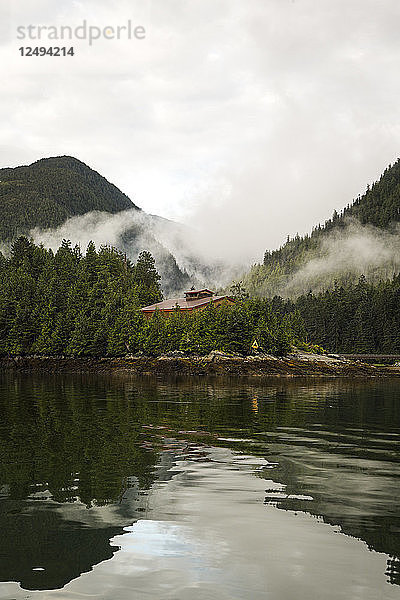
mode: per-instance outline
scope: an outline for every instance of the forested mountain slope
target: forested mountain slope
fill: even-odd
[[[162,277],[162,286],[165,294],[187,287],[190,280],[188,274],[179,267],[173,254],[154,234],[151,216],[140,209],[121,191],[97,172],[75,158],[68,155],[41,159],[27,166],[0,169],[0,242],[8,245],[20,235],[32,236],[36,242],[52,247],[58,247],[63,238],[70,239],[85,249],[89,240],[96,237],[97,245],[114,245],[127,254],[130,259],[135,260],[141,251],[148,250],[153,253],[157,261],[157,267]]]
[[[95,210],[113,213],[129,209],[138,209],[127,196],[98,173],[77,159],[69,156],[40,159],[28,166],[0,169],[0,239],[8,241],[20,234],[28,233],[33,227],[52,228],[60,225],[72,216],[82,215]]]
[[[340,214],[335,211],[331,219],[313,229],[311,234],[290,239],[279,249],[265,252],[263,263],[254,265],[244,279],[245,286],[250,293],[265,296],[280,294],[286,296],[296,296],[309,290],[318,291],[331,288],[335,281],[340,284],[347,284],[356,282],[361,274],[365,274],[367,280],[376,283],[380,280],[390,278],[400,270],[400,238],[399,234],[400,208],[400,159],[395,164],[388,167],[379,179],[351,204],[344,208]]]

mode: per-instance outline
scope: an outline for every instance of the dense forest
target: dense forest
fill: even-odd
[[[70,242],[64,241],[56,253],[37,245],[22,236],[13,243],[9,258],[0,255],[0,352],[4,355],[38,354],[43,355],[98,356],[117,356],[140,352],[156,356],[169,351],[179,350],[207,355],[212,349],[249,354],[255,337],[264,351],[280,354],[288,352],[293,344],[300,344],[304,335],[303,322],[295,310],[278,312],[274,310],[272,300],[240,299],[234,308],[211,308],[186,316],[177,311],[168,320],[156,313],[152,319],[145,320],[139,308],[161,300],[160,278],[150,252],[141,252],[135,265],[115,248],[102,247],[97,251],[92,241],[83,256],[78,246],[72,248]]]
[[[355,261],[351,268],[346,268],[346,264],[340,264],[340,260],[334,261],[334,265],[329,265],[319,277],[315,272],[308,281],[302,277],[298,280],[293,281],[295,275],[313,260],[322,259],[339,247],[348,236],[367,234],[365,245],[371,244],[372,235],[394,233],[398,243],[399,237],[395,226],[400,220],[400,159],[386,169],[379,180],[367,188],[365,193],[343,209],[340,214],[334,211],[332,218],[314,228],[310,234],[289,238],[279,249],[265,252],[263,263],[254,265],[244,278],[245,286],[252,295],[269,296],[280,294],[291,297],[305,293],[310,289],[317,291],[332,288],[335,280],[344,285],[356,284],[360,275],[364,273],[369,281],[376,284],[381,279],[392,277],[398,270],[398,246],[394,250],[395,261],[390,257],[385,261],[374,262],[374,256],[370,257],[370,265],[360,272]],[[382,238],[382,244],[386,244],[386,238]]]
[[[300,343],[299,348],[322,350],[349,354],[353,353],[400,354],[400,273],[392,278],[382,281],[375,285],[367,281],[366,276],[361,276],[357,282],[343,286],[335,282],[332,289],[314,294],[311,291],[293,300],[275,296],[270,301],[271,310],[281,318],[287,315],[297,315],[299,331],[301,330],[306,344]],[[243,294],[246,290],[238,283],[235,287]]]
[[[368,282],[363,275],[355,285],[351,284],[345,287],[336,284],[333,289],[314,295],[310,293],[298,298],[294,304],[289,301],[285,304],[288,310],[296,308],[303,317],[309,341],[320,344],[331,351],[347,353],[389,353],[400,354],[400,274],[390,280],[384,281],[375,286]]]
[[[129,209],[138,209],[125,194],[99,174],[77,159],[69,156],[62,156],[39,160],[28,166],[0,169],[0,240],[8,242],[20,234],[26,234],[35,227],[52,228],[59,226],[72,216],[82,215],[94,210],[114,213]]]
[[[0,256],[0,353],[4,355],[34,354],[56,356],[119,356],[141,352],[152,357],[176,350],[204,355],[214,350],[247,354],[252,352],[252,343],[256,339],[262,351],[279,355],[287,354],[293,347],[308,350],[322,350],[349,353],[400,353],[400,275],[374,286],[362,276],[358,282],[344,287],[337,284],[330,290],[317,294],[307,293],[294,301],[276,296],[271,299],[249,298],[241,286],[233,286],[232,293],[236,299],[234,307],[212,307],[187,315],[178,309],[167,319],[157,312],[149,321],[143,317],[140,307],[162,300],[160,279],[152,255],[145,251],[140,254],[136,263],[132,263],[119,251],[108,246],[98,249],[90,242],[85,254],[65,240],[56,252],[34,244],[25,237],[20,237],[13,243],[9,257]]]

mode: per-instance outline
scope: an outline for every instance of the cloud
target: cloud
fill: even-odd
[[[108,213],[95,211],[81,216],[72,217],[59,227],[54,229],[42,229],[37,227],[31,230],[30,236],[35,243],[43,243],[45,247],[51,248],[55,252],[60,245],[63,239],[67,239],[71,241],[72,245],[79,245],[84,251],[89,242],[93,241],[97,247],[104,245],[116,246],[122,234],[130,227],[135,226],[135,218],[136,210],[130,210],[111,215]]]
[[[228,0],[167,0],[115,0],[66,0],[60,3],[44,0],[33,5],[26,0],[2,6],[10,30],[1,29],[0,57],[6,68],[7,83],[1,94],[0,161],[4,167],[33,162],[38,157],[69,154],[78,157],[112,181],[146,211],[181,220],[198,229],[215,257],[234,262],[260,259],[265,249],[278,246],[289,235],[303,232],[349,202],[398,157],[400,142],[400,80],[396,75],[400,67],[400,5],[397,0],[334,0]],[[91,47],[76,43],[76,56],[69,58],[20,58],[14,32],[18,23],[77,24],[86,19],[94,24],[124,24],[128,18],[147,27],[146,41],[102,41]]]
[[[70,240],[72,246],[79,245],[84,253],[89,242],[93,241],[97,248],[107,245],[115,247],[126,253],[132,261],[136,261],[138,254],[144,250],[150,251],[155,258],[157,267],[162,277],[164,289],[169,293],[181,290],[181,284],[186,288],[188,284],[187,277],[183,282],[176,279],[176,273],[171,262],[171,254],[181,271],[189,275],[191,284],[219,287],[227,284],[241,272],[243,264],[237,265],[214,259],[207,245],[196,231],[185,226],[135,210],[128,210],[116,214],[94,211],[81,216],[72,217],[56,229],[33,228],[30,232],[30,236],[36,244],[42,244],[56,252],[63,240]]]
[[[323,290],[332,285],[332,281],[336,278],[341,282],[347,279],[354,282],[354,278],[363,274],[367,276],[368,280],[377,282],[391,277],[400,272],[400,226],[396,225],[391,231],[385,231],[369,225],[361,225],[357,220],[349,220],[344,228],[335,229],[323,238],[317,256],[307,261],[305,265],[296,272],[282,291],[284,297],[308,292],[309,288],[315,291]]]

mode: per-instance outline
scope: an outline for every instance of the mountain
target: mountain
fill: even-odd
[[[355,217],[363,224],[370,224],[382,228],[387,228],[393,223],[400,222],[400,159],[398,159],[394,165],[390,165],[384,172],[380,179],[370,187],[368,186],[366,193],[355,200],[353,204],[344,209],[341,216],[342,221],[347,216]]]
[[[315,292],[330,288],[336,283],[340,285],[357,281],[361,274],[365,275],[367,280],[374,283],[391,277],[400,271],[400,159],[393,165],[389,165],[380,178],[352,203],[347,205],[340,213],[334,212],[332,218],[314,228],[311,233],[303,236],[296,235],[293,239],[288,239],[279,249],[265,252],[263,263],[254,265],[243,277],[243,284],[251,294],[266,296],[281,295],[288,297],[293,297],[311,290]]]
[[[7,241],[22,233],[27,234],[33,227],[50,228],[57,227],[71,217],[94,211],[102,211],[113,213],[131,209],[140,210],[125,194],[99,174],[77,159],[69,156],[62,156],[38,160],[31,165],[0,169],[0,240]]]
[[[76,158],[67,155],[41,159],[27,166],[0,169],[0,241],[7,245],[20,235],[25,235],[56,249],[64,238],[85,247],[92,238],[99,245],[114,245],[134,261],[142,250],[149,250],[155,256],[162,279],[163,292],[167,294],[187,287],[193,279],[178,265],[172,253],[155,235],[152,216],[146,214],[115,186],[98,173]]]

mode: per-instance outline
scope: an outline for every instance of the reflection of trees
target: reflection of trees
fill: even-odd
[[[284,485],[287,494],[313,495],[314,501],[290,499],[279,502],[279,508],[306,511],[340,527],[346,533],[363,540],[373,549],[398,557],[400,553],[397,530],[400,526],[400,519],[392,488],[399,474],[393,449],[398,430],[400,407],[397,398],[398,383],[355,380],[322,380],[318,381],[190,378],[159,381],[153,378],[122,376],[95,376],[14,377],[4,375],[0,390],[0,408],[3,418],[0,429],[0,492],[5,498],[0,503],[3,554],[0,560],[0,580],[22,579],[26,587],[59,587],[100,561],[111,557],[114,551],[108,539],[139,517],[137,499],[139,490],[148,490],[154,481],[154,465],[158,457],[156,435],[176,436],[180,430],[205,431],[215,435],[203,440],[214,445],[231,445],[217,437],[241,437],[252,441],[232,444],[232,448],[280,462],[278,467],[265,475]],[[388,565],[389,578],[399,584],[398,563],[395,557]],[[47,565],[45,575],[30,570],[42,562]],[[387,434],[384,440],[377,439],[379,431]],[[369,487],[378,490],[376,498]],[[41,493],[48,499],[38,500]],[[141,428],[153,424],[153,429]]]
[[[122,533],[122,528],[105,524],[85,528],[82,523],[66,521],[54,506],[48,505],[32,507],[32,511],[27,511],[27,505],[14,500],[8,500],[1,503],[0,522],[2,534],[2,551],[0,561],[0,581],[18,581],[24,589],[52,589],[61,587],[84,572],[91,570],[92,566],[111,557],[118,548],[111,546],[109,541],[112,536]],[[33,567],[45,566],[45,571],[32,571]]]
[[[32,492],[32,485],[44,483],[56,501],[66,502],[79,498],[89,506],[94,498],[98,504],[114,501],[120,496],[126,477],[133,474],[138,478],[140,487],[148,487],[152,482],[151,470],[155,460],[154,453],[145,452],[138,443],[139,425],[132,412],[132,405],[125,397],[110,397],[107,388],[92,388],[83,382],[73,382],[69,384],[55,380],[50,384],[44,380],[35,381],[21,379],[16,382],[6,398],[1,398],[1,406],[5,427],[1,429],[0,466],[0,480],[9,484],[12,498],[24,498]]]
[[[156,452],[141,448],[139,442],[139,424],[134,414],[132,403],[123,395],[110,393],[108,386],[99,386],[80,380],[20,378],[7,387],[7,397],[3,393],[0,399],[3,422],[0,432],[0,482],[4,483],[4,499],[0,504],[0,526],[2,533],[2,551],[0,559],[0,581],[16,580],[29,589],[44,589],[61,587],[99,562],[111,558],[117,548],[112,548],[109,541],[112,536],[122,533],[122,527],[139,518],[138,490],[149,488],[154,479],[153,469],[156,458]],[[31,571],[34,566],[45,566],[45,572]]]
[[[116,501],[126,485],[126,476],[135,475],[141,488],[148,488],[153,480],[152,468],[157,455],[140,447],[142,424],[161,424],[173,430],[198,429],[217,434],[226,433],[233,434],[243,428],[254,433],[271,432],[283,427],[306,427],[322,423],[326,429],[336,432],[351,424],[354,428],[373,427],[388,429],[400,421],[400,406],[397,400],[397,384],[385,383],[386,394],[382,395],[379,383],[347,380],[328,380],[308,382],[293,380],[263,382],[189,378],[166,381],[142,378],[137,380],[127,377],[25,377],[8,380],[7,395],[0,398],[4,426],[0,430],[0,481],[9,484],[12,498],[24,498],[32,492],[32,484],[46,483],[55,501],[66,502],[78,497],[89,506],[94,499],[100,504]],[[359,436],[356,449],[373,448],[372,442]],[[247,450],[257,452],[257,446],[251,445]],[[265,454],[265,444],[261,445],[260,453]],[[259,435],[255,439],[261,442],[264,438]],[[257,411],[253,410],[257,398]]]
[[[292,406],[292,413],[297,415],[297,422],[293,423],[284,418],[278,423],[273,435],[266,434],[263,440],[268,443],[270,457],[278,462],[278,467],[266,475],[283,485],[284,495],[289,497],[273,502],[273,493],[270,500],[283,510],[303,511],[322,518],[324,522],[340,527],[343,533],[365,541],[370,549],[387,554],[392,557],[387,563],[387,574],[390,582],[400,584],[399,558],[400,554],[400,511],[396,501],[400,471],[397,448],[399,440],[399,424],[398,383],[347,382],[344,386],[339,382],[335,382],[322,393],[318,390],[322,402],[316,404],[313,411],[301,410],[301,404],[308,394],[302,390]],[[312,501],[297,498],[300,494],[313,497]],[[261,422],[271,422],[269,416]],[[315,395],[309,401],[315,402]]]

